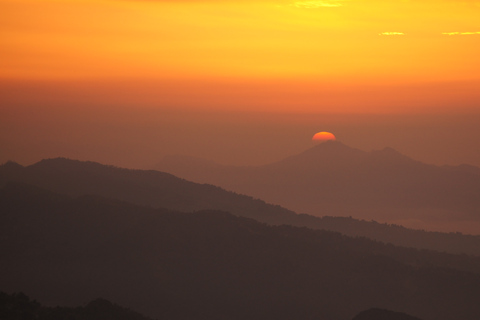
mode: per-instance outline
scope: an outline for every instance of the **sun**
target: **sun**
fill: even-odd
[[[318,132],[312,137],[312,141],[317,142],[317,141],[320,142],[331,140],[336,140],[336,138],[333,133],[327,132]]]

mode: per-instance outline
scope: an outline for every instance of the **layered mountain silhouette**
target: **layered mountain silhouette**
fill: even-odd
[[[77,306],[99,296],[154,318],[165,319],[310,319],[350,320],[362,311],[373,307],[407,313],[424,320],[443,320],[452,319],[475,320],[480,317],[480,306],[477,299],[480,295],[480,258],[395,247],[363,238],[349,238],[338,233],[287,226],[271,226],[223,212],[210,210],[193,213],[186,213],[135,205],[94,195],[73,197],[22,184],[9,183],[0,190],[0,286],[4,292],[26,292],[48,305]]]
[[[51,191],[77,196],[88,195],[97,195],[129,202],[136,204],[182,211],[191,211],[208,209],[228,211],[238,216],[246,217],[274,225],[288,224],[296,226],[337,231],[350,236],[362,236],[402,246],[436,250],[454,253],[462,253],[480,255],[480,236],[473,236],[451,233],[428,232],[408,229],[397,225],[380,224],[373,221],[362,221],[348,217],[315,217],[311,215],[299,214],[276,205],[268,204],[261,200],[227,191],[215,186],[190,182],[166,173],[150,170],[129,170],[96,163],[58,158],[45,160],[26,167],[10,162],[0,166],[0,185],[5,185],[8,181],[25,183],[44,188]]]
[[[480,234],[480,181],[479,168],[471,166],[441,167],[425,164],[411,159],[390,148],[377,151],[367,152],[349,147],[337,141],[327,141],[301,153],[272,164],[254,167],[240,167],[224,166],[189,157],[177,156],[165,157],[156,168],[195,182],[214,184],[226,189],[260,198],[268,202],[277,204],[297,212],[315,215],[351,216],[357,218],[400,224],[411,227],[449,231],[460,231],[476,234]]]

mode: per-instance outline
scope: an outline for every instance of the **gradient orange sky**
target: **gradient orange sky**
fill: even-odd
[[[397,86],[414,88],[437,86],[463,87],[462,95],[465,106],[454,105],[450,93],[440,89],[425,93],[422,98],[410,90],[408,102],[421,101],[427,108],[444,99],[451,101],[451,108],[473,109],[470,99],[478,101],[478,86],[480,78],[480,1],[422,0],[379,0],[267,1],[197,0],[188,1],[68,0],[0,0],[0,26],[1,30],[0,57],[0,78],[6,81],[66,81],[76,83],[80,87],[86,83],[124,80],[137,83],[157,83],[164,88],[164,81],[169,83],[168,93],[151,90],[142,98],[146,104],[154,105],[163,98],[175,104],[175,96],[182,92],[197,95],[199,90],[206,106],[209,101],[217,107],[217,90],[222,103],[228,100],[229,92],[236,101],[241,95],[243,108],[259,108],[258,104],[269,102],[264,108],[285,110],[294,107],[296,111],[332,108],[336,111],[399,112],[404,101],[396,102],[391,97],[402,98],[393,88]],[[351,99],[343,97],[341,103],[334,102],[342,93],[353,94]],[[104,95],[114,95],[114,89],[104,89]],[[129,90],[134,93],[142,90],[133,86]],[[302,102],[293,107],[291,100]]]
[[[87,108],[93,123],[113,124],[112,112],[153,112],[164,120],[173,112],[189,117],[189,112],[203,112],[201,119],[210,119],[204,112],[239,113],[262,113],[256,120],[265,119],[264,114],[324,115],[381,114],[480,114],[480,1],[426,0],[324,0],[320,1],[184,0],[177,1],[105,0],[0,0],[0,124],[3,128],[0,139],[3,146],[28,145],[26,136],[42,135],[43,129],[27,119],[30,114],[37,114],[35,120],[46,121],[54,114],[65,114],[53,126],[66,121]],[[323,127],[314,128],[306,136],[329,128],[330,123],[319,122]],[[13,153],[1,155],[0,160],[18,157],[20,150]],[[21,131],[24,139],[10,136]],[[288,127],[290,117],[283,120]]]

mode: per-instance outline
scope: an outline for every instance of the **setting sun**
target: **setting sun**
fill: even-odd
[[[321,141],[321,142],[329,140],[336,140],[336,138],[332,133],[328,132],[318,132],[312,137],[312,141]]]

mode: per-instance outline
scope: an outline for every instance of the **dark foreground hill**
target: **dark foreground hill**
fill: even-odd
[[[449,167],[440,167],[419,162],[405,156],[390,148],[368,152],[349,147],[337,141],[328,141],[310,149],[277,162],[262,166],[242,167],[223,166],[191,158],[178,156],[167,157],[155,168],[195,182],[214,184],[226,189],[260,198],[298,212],[314,215],[351,216],[355,218],[398,224],[410,227],[432,230],[453,232],[457,231],[480,235],[480,180],[479,169],[471,166]]]
[[[35,300],[31,300],[29,297],[22,293],[7,294],[0,291],[0,319],[5,320],[151,320],[140,314],[112,303],[109,301],[101,298],[93,300],[84,306],[76,307],[45,307]]]
[[[167,173],[151,170],[132,170],[91,162],[86,162],[61,158],[43,160],[26,168],[10,161],[0,167],[0,186],[9,181],[26,183],[44,188],[51,191],[75,196],[84,195],[99,195],[141,205],[166,208],[186,212],[206,209],[223,210],[238,215],[265,220],[271,219],[289,219],[295,213],[279,206],[270,205],[261,200],[227,191],[213,185],[193,183]]]
[[[76,196],[94,194],[130,202],[136,204],[182,211],[191,211],[209,209],[228,211],[235,215],[251,218],[273,225],[285,224],[337,231],[350,236],[363,236],[401,246],[429,249],[454,253],[462,253],[480,255],[480,236],[469,236],[460,234],[417,231],[397,226],[391,226],[370,221],[361,221],[351,218],[325,217],[321,218],[304,214],[298,215],[279,206],[268,204],[260,200],[226,191],[218,187],[190,182],[162,172],[123,169],[91,162],[85,162],[60,158],[45,160],[27,167],[10,162],[0,166],[0,186],[9,181],[22,182],[38,186],[53,191]]]
[[[419,318],[408,315],[404,313],[380,309],[376,308],[373,308],[362,312],[353,318],[352,320],[420,320]]]
[[[286,226],[275,227],[216,211],[184,213],[138,206],[94,196],[71,198],[35,188],[11,184],[0,190],[0,288],[7,292],[27,292],[48,305],[80,305],[96,297],[102,297],[152,317],[166,319],[312,319],[350,320],[361,311],[374,307],[404,312],[426,320],[477,320],[480,316],[480,279],[478,258],[399,248],[365,239],[354,239],[331,232]]]
[[[7,294],[0,291],[0,319],[5,320],[28,320],[32,319],[39,320],[117,320],[151,320],[142,315],[131,310],[122,307],[101,298],[92,301],[85,306],[75,307],[49,307],[43,306],[35,300],[31,300],[29,297],[22,293]],[[420,320],[419,318],[413,317],[403,313],[380,309],[369,309],[358,314],[352,320]]]

